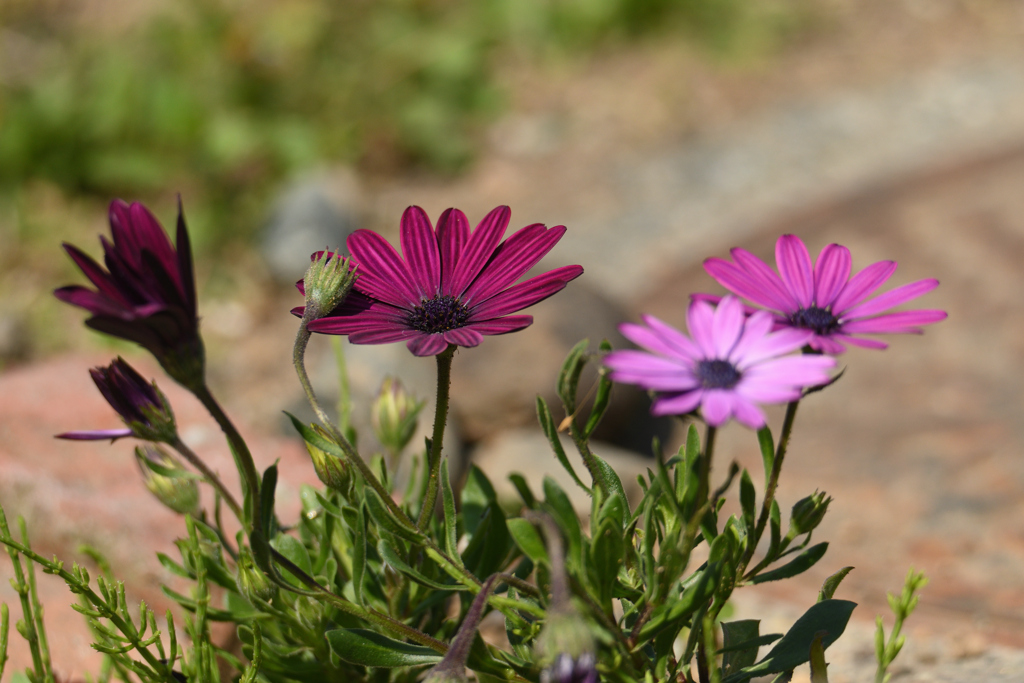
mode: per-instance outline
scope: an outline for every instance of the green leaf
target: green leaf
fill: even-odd
[[[744,468],[740,480],[740,496],[743,520],[749,538],[754,534],[755,526],[756,491],[748,470]]]
[[[596,519],[597,525],[599,528],[606,520],[611,519],[615,521],[620,531],[624,528],[628,515],[628,506],[623,495],[614,492],[602,505]]]
[[[595,486],[599,485],[609,496],[618,494],[622,497],[623,501],[627,500],[620,478],[613,468],[605,461],[596,454],[591,453],[592,463],[595,469],[594,478],[594,482]]]
[[[557,392],[563,403],[567,415],[572,415],[576,408],[576,401],[579,379],[586,362],[585,355],[589,346],[589,340],[583,339],[571,349],[564,362],[559,375],[557,387]]]
[[[350,527],[352,536],[352,550],[351,554],[352,566],[352,585],[355,602],[363,605],[363,590],[367,561],[367,535],[365,506],[361,505],[357,508],[356,523]]]
[[[476,531],[472,536],[462,556],[463,565],[477,576],[488,576],[500,570],[514,545],[507,529],[503,511],[497,503],[492,503],[486,508]]]
[[[461,503],[464,532],[471,535],[475,533],[484,511],[488,505],[497,504],[497,496],[493,486],[483,471],[471,464],[466,483],[461,493]]]
[[[280,533],[269,544],[309,576],[313,576],[312,564],[307,550],[299,540],[287,534]],[[281,567],[286,578],[292,578],[291,583],[297,587],[306,587],[299,578],[294,576],[287,568]]]
[[[811,683],[828,683],[827,666],[824,655],[824,648],[822,644],[822,633],[819,632],[812,641],[810,655],[810,673]]]
[[[450,481],[448,463],[448,459],[446,456],[442,461],[440,471],[444,517],[445,546],[446,552],[456,562],[460,561],[457,545],[458,537],[457,518],[452,487]]]
[[[850,601],[838,600],[825,600],[814,605],[802,616],[768,654],[758,663],[723,679],[723,683],[742,683],[752,678],[791,670],[809,661],[812,644],[817,637],[821,637],[822,648],[826,649],[842,635],[856,604]]]
[[[442,659],[442,655],[429,648],[410,644],[390,638],[376,632],[364,629],[337,629],[326,632],[325,636],[333,653],[341,659],[350,663],[363,666],[388,668],[434,664]]]
[[[601,524],[592,540],[590,549],[591,555],[590,571],[592,583],[597,587],[599,603],[607,614],[611,614],[613,594],[624,552],[624,542],[621,523],[611,516]]]
[[[582,439],[588,440],[599,424],[608,408],[613,383],[610,377],[610,371],[603,367],[599,371],[599,377],[598,386],[590,415],[586,424],[582,431]],[[608,340],[603,340],[599,349],[604,352],[611,351],[612,347]]]
[[[590,489],[578,476],[569,460],[561,443],[554,421],[546,402],[539,395],[536,400],[538,417],[540,424],[557,459],[562,466],[582,489],[590,493]]]
[[[530,522],[523,518],[511,518],[506,521],[507,528],[515,543],[530,560],[537,564],[541,563],[550,564],[544,542],[536,527]]]
[[[552,477],[545,476],[543,483],[545,495],[545,502],[557,525],[567,535],[568,545],[566,556],[567,563],[572,570],[582,569],[582,531],[578,517],[568,496]]]
[[[372,488],[366,487],[365,492],[365,498],[366,508],[374,522],[382,529],[400,538],[416,543],[422,543],[424,536],[414,527],[408,526],[393,516],[379,496]]]
[[[757,435],[762,456],[765,474],[766,487],[769,480],[775,457],[775,448],[772,434],[770,429],[767,425],[758,430]]]
[[[272,528],[275,516],[274,510],[276,486],[278,475],[276,464],[268,467],[264,472],[260,491],[261,503],[261,513],[260,528],[266,538],[272,538],[277,530]]]
[[[811,567],[823,557],[828,547],[828,543],[824,542],[815,545],[803,551],[795,558],[781,567],[753,577],[751,583],[756,584],[780,580],[792,577],[802,573]]]
[[[737,648],[737,645],[756,642],[759,637],[759,620],[748,619],[721,623],[723,634],[723,658],[722,663],[724,675],[730,675],[754,664],[756,660],[759,645],[755,644]]]
[[[381,539],[377,545],[377,550],[380,555],[381,559],[397,571],[405,575],[414,581],[428,587],[444,591],[468,590],[460,584],[449,584],[431,579],[411,567],[385,539]]]
[[[818,596],[818,603],[827,600],[832,599],[840,584],[844,579],[855,567],[847,566],[830,576],[824,581]]]
[[[511,473],[508,478],[516,489],[527,508],[532,509],[536,507],[537,503],[536,499],[525,478],[520,473]]]

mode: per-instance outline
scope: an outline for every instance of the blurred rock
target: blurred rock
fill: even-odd
[[[302,277],[309,262],[310,253],[325,248],[337,249],[347,254],[344,241],[359,225],[361,194],[356,177],[350,172],[340,171],[326,177],[303,180],[285,189],[275,203],[272,214],[264,228],[260,248],[261,254],[275,279],[285,283],[292,283]]]
[[[533,429],[514,429],[503,432],[481,443],[472,453],[471,460],[487,474],[500,499],[519,500],[517,491],[507,477],[513,473],[522,474],[536,497],[543,498],[543,481],[546,476],[552,477],[566,492],[581,515],[590,513],[590,499],[558,461],[540,428]],[[591,442],[592,451],[603,459],[618,473],[631,506],[635,506],[643,495],[636,478],[645,473],[650,461],[632,452],[599,442]],[[576,473],[585,484],[590,484],[591,478],[572,442],[567,436],[562,436],[561,443]]]

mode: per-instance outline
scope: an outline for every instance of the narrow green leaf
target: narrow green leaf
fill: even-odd
[[[524,518],[509,518],[506,522],[508,530],[516,544],[528,558],[536,564],[542,563],[549,564],[549,560],[544,542],[540,534],[534,525]]]
[[[503,511],[497,503],[491,503],[486,509],[477,529],[461,557],[465,567],[477,576],[488,576],[498,571],[503,567],[508,556],[514,545],[507,529]]]
[[[450,584],[428,578],[420,572],[412,568],[384,538],[377,543],[377,550],[383,561],[399,572],[405,575],[414,581],[428,587],[444,591],[451,591],[468,590],[460,584]]]
[[[744,524],[749,538],[754,533],[755,525],[756,491],[748,470],[744,468],[741,475],[740,482],[740,494],[741,506]]]
[[[272,547],[293,563],[308,576],[313,576],[312,563],[307,550],[299,540],[287,534],[280,533],[269,543]],[[281,568],[286,578],[292,578],[292,584],[303,589],[305,586],[299,578],[294,576],[287,568]]]
[[[471,465],[465,485],[462,490],[460,498],[464,532],[471,535],[475,533],[484,511],[489,505],[497,503],[497,495],[491,483],[484,472],[475,465]]]
[[[562,401],[567,415],[573,415],[576,408],[576,399],[579,379],[586,362],[585,355],[589,346],[589,340],[583,339],[571,349],[564,362],[559,375],[557,387],[557,393]]]
[[[261,487],[261,513],[260,528],[267,538],[272,538],[277,530],[272,528],[275,517],[274,508],[276,487],[278,475],[276,464],[268,467],[264,472]]]
[[[542,397],[538,396],[536,402],[539,422],[558,461],[580,487],[590,494],[590,489],[579,477],[569,461],[558,435],[557,428],[547,404]]]
[[[582,431],[582,437],[585,441],[593,434],[607,410],[610,400],[613,383],[610,377],[610,371],[606,368],[602,367],[599,371],[598,387],[588,421]],[[603,340],[600,347],[602,351],[611,351],[611,346],[607,340]]]
[[[844,579],[855,567],[847,566],[830,576],[824,581],[818,596],[818,602],[831,599],[841,583]]]
[[[759,620],[748,619],[721,623],[723,635],[723,655],[722,666],[724,675],[730,675],[754,664],[757,659],[758,645],[751,645],[741,648],[737,648],[737,644],[755,642],[759,637]]]
[[[780,580],[792,577],[802,573],[811,567],[823,557],[828,547],[828,543],[824,542],[815,545],[803,551],[794,559],[777,569],[757,575],[750,582],[756,584]]]
[[[555,519],[557,525],[567,536],[568,546],[566,555],[567,563],[572,570],[581,570],[583,565],[582,548],[582,531],[578,517],[568,496],[552,477],[546,476],[543,483],[547,508]]]
[[[525,478],[520,473],[511,473],[508,478],[517,490],[525,506],[530,509],[536,509],[537,501]]]
[[[350,527],[352,536],[352,549],[351,553],[352,569],[352,583],[354,598],[358,604],[364,604],[363,595],[364,578],[366,573],[367,555],[367,534],[365,505],[360,505],[356,510],[356,523]]]
[[[620,495],[623,501],[627,500],[624,488],[618,475],[610,465],[598,455],[591,453],[592,463],[595,469],[594,483],[595,487],[599,485],[609,496],[614,495]]]
[[[770,477],[770,473],[774,463],[775,453],[775,448],[772,434],[770,429],[767,425],[758,430],[757,435],[762,456],[764,468],[766,487]]]
[[[608,517],[600,524],[591,542],[590,550],[591,560],[589,567],[592,582],[598,589],[597,600],[606,613],[611,614],[614,589],[618,579],[619,567],[622,562],[624,551],[624,542],[621,523],[613,517]]]
[[[445,546],[447,554],[458,563],[460,559],[457,547],[458,535],[456,511],[454,501],[454,496],[449,475],[448,459],[446,456],[442,461],[440,471],[444,517]]]
[[[366,508],[374,522],[384,530],[400,538],[417,543],[422,543],[424,536],[414,527],[407,526],[393,516],[376,492],[371,487],[365,487],[365,498]]]
[[[399,641],[367,629],[337,629],[326,632],[325,636],[333,653],[343,660],[360,666],[388,668],[434,664],[442,659],[441,655],[432,649]]]

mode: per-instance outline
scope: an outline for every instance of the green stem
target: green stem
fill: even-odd
[[[244,524],[244,515],[241,507],[224,484],[219,478],[194,451],[178,438],[169,444],[173,448],[205,477],[207,481],[218,493],[235,515],[238,520]]]
[[[781,470],[788,447],[800,399],[788,403],[780,436],[767,483],[762,507],[753,536],[749,541],[740,569],[736,574],[741,575],[750,561],[763,534],[769,518],[772,505],[776,493]]]
[[[449,406],[449,400],[451,367],[456,345],[450,344],[446,350],[436,356],[437,366],[437,389],[434,424],[428,463],[429,473],[426,483],[426,490],[422,498],[423,502],[417,525],[420,531],[425,530],[433,513],[437,498],[439,485],[440,459]]]
[[[193,392],[221,428],[227,439],[244,488],[248,493],[252,511],[252,520],[241,520],[251,528],[261,519],[260,477],[249,449],[246,443],[230,419],[220,406],[205,383]]]
[[[21,603],[25,633],[22,634],[28,643],[36,675],[41,675],[45,672],[40,646],[38,634],[35,627],[37,622],[34,616],[30,596],[30,591],[19,556],[19,552],[31,561],[31,555],[23,551],[19,544],[13,543],[13,537],[10,532],[4,511],[0,507],[0,538],[8,547],[8,552],[11,558],[15,576],[11,583],[12,587],[18,593]]]
[[[54,683],[54,676],[52,670],[52,664],[45,626],[43,620],[44,613],[42,605],[39,600],[34,567],[33,563],[29,562],[27,568],[28,585],[32,608],[32,616],[35,621],[35,628],[38,638],[40,652],[44,668],[42,672],[37,671],[37,675],[42,673],[44,683]],[[18,521],[22,542],[30,548],[30,543],[26,524],[23,517],[19,517]]]
[[[717,430],[715,426],[708,424],[706,428],[704,443],[704,452],[700,462],[699,483],[699,488],[697,497],[697,501],[702,501],[706,500],[710,492],[710,474]],[[714,511],[714,505],[712,504],[711,510]]]

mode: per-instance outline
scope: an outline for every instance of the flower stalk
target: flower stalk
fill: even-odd
[[[426,529],[435,507],[440,483],[439,478],[442,448],[448,413],[452,363],[456,345],[450,344],[446,350],[436,356],[437,370],[437,389],[433,430],[430,451],[428,457],[428,473],[425,490],[421,499],[423,503],[416,527],[422,531]]]

